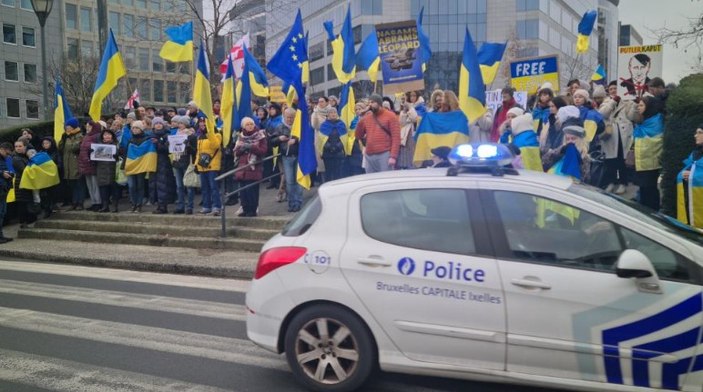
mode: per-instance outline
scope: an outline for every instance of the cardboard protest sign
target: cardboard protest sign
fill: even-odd
[[[502,105],[502,101],[501,88],[496,90],[486,91],[486,107],[492,111],[492,113],[496,113],[497,108]],[[516,91],[513,96],[516,102],[525,110],[527,103],[528,95],[526,91]]]
[[[546,82],[551,82],[554,92],[558,92],[560,83],[559,79],[558,64],[558,56],[549,56],[517,60],[510,63],[511,77],[511,85],[518,91],[525,91],[529,93],[535,93],[540,86]]]
[[[661,44],[655,45],[633,46],[619,47],[618,52],[618,94],[622,99],[631,100],[641,97],[644,92],[647,91],[647,84],[653,77],[662,77],[663,53]]]
[[[419,50],[420,45],[418,37],[416,20],[375,25],[378,39],[379,54],[381,61],[381,69],[383,76],[383,91],[385,95],[424,89],[424,81]]]

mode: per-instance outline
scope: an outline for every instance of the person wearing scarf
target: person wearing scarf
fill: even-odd
[[[585,139],[586,135],[585,129],[579,125],[566,125],[562,130],[564,136],[562,146],[557,149],[549,150],[542,158],[543,165],[546,172],[557,175],[564,176],[569,176],[584,183],[589,180],[590,172],[590,159],[588,153],[588,145]]]
[[[66,121],[65,132],[60,141],[58,148],[62,158],[63,170],[63,178],[71,192],[71,206],[68,210],[82,210],[84,199],[84,183],[82,180],[82,176],[79,171],[78,157],[83,136],[77,119],[71,118]]]
[[[157,154],[156,172],[149,176],[149,194],[155,197],[157,208],[152,212],[155,214],[163,214],[167,213],[167,205],[175,201],[176,189],[176,183],[170,158],[168,137],[171,131],[166,128],[166,124],[162,119],[157,117],[152,121],[153,131],[151,137],[151,141],[155,145]]]
[[[505,122],[507,118],[507,114],[509,110],[516,107],[520,107],[517,103],[514,98],[514,94],[515,90],[511,87],[504,87],[501,92],[503,101],[501,106],[497,110],[494,117],[495,118],[491,132],[490,139],[491,137],[491,142],[497,142],[501,135],[499,128]]]
[[[533,119],[531,114],[527,113],[516,117],[511,120],[512,144],[520,149],[520,154],[522,166],[526,169],[542,172],[543,171],[538,140],[537,135],[533,128]]]
[[[240,188],[248,187],[240,192],[240,199],[242,208],[242,212],[237,216],[248,217],[253,217],[257,216],[257,212],[259,200],[259,185],[257,182],[263,178],[263,166],[260,160],[266,155],[267,149],[267,136],[265,131],[258,128],[252,118],[248,117],[244,117],[241,122],[242,129],[235,145],[234,152],[238,170],[235,174],[235,178],[240,182]]]
[[[682,222],[691,226],[703,229],[703,123],[695,130],[695,146],[693,151],[684,162],[684,167],[679,173],[677,177],[677,218]]]
[[[344,147],[347,141],[347,130],[345,124],[340,120],[337,112],[330,112],[327,119],[321,124],[318,150],[318,154],[322,157],[326,167],[325,176],[325,182],[332,181],[342,178],[342,170],[345,157],[346,156]]]
[[[551,83],[546,82],[538,89],[536,101],[531,113],[533,118],[533,128],[539,137],[545,129],[549,127],[549,117],[551,112],[550,108],[551,102],[554,97],[553,87]]]
[[[634,139],[635,171],[635,182],[639,187],[639,203],[654,210],[660,210],[660,195],[658,187],[658,180],[661,169],[661,158],[663,150],[663,139],[664,127],[662,114],[663,106],[659,99],[651,96],[644,96],[637,105],[637,110],[642,117],[642,121],[635,126],[633,133]]]

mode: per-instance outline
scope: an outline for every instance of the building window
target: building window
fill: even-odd
[[[15,7],[15,0],[2,0],[2,5],[8,6],[11,7]]]
[[[81,7],[81,11],[80,20],[81,31],[86,32],[91,32],[92,30],[92,10],[91,8]]]
[[[139,60],[139,70],[144,71],[149,71],[149,54],[150,50],[147,48],[139,48],[138,52]]]
[[[516,1],[517,5],[517,11],[519,12],[537,10],[539,9],[539,0],[518,0]]]
[[[149,0],[149,8],[154,11],[160,11],[161,6],[160,1],[161,0]]]
[[[154,41],[161,41],[162,21],[158,19],[153,18],[149,20],[150,24],[150,29],[149,31],[150,35],[150,39]]]
[[[136,35],[138,39],[140,39],[144,40],[148,39],[147,30],[148,32],[147,23],[147,18],[145,17],[137,17],[136,20],[136,27],[135,25]]]
[[[20,8],[26,10],[33,11],[33,6],[32,8],[31,0],[21,0],[20,3]]]
[[[528,20],[519,20],[517,23],[517,30],[518,38],[523,40],[530,39],[539,39],[539,33],[538,28],[539,24],[537,19],[530,19]]]
[[[382,15],[382,0],[361,0],[361,14],[366,15]]]
[[[145,101],[151,101],[151,80],[147,79],[141,79],[139,88],[142,100]]]
[[[7,111],[7,117],[14,118],[20,118],[20,100],[15,98],[8,98],[6,99]]]
[[[136,64],[136,48],[134,47],[129,47],[129,46],[124,48],[124,50],[125,58],[124,56],[125,66],[128,68],[134,67]]]
[[[153,48],[152,53],[152,71],[157,72],[162,72],[164,68],[163,65],[163,61],[159,55],[159,50]]]
[[[177,70],[176,63],[172,63],[174,62],[167,61],[166,64],[166,72],[171,73],[176,73]]]
[[[174,81],[168,81],[167,84],[167,94],[168,102],[171,103],[176,103],[177,101],[177,83]]]
[[[69,29],[77,29],[77,21],[78,17],[77,14],[77,9],[76,5],[67,3],[65,5],[65,11],[66,27]]]
[[[24,64],[24,81],[30,83],[36,83],[37,81],[37,68],[36,64]]]
[[[16,44],[16,38],[15,25],[9,24],[3,24],[3,42],[5,43],[12,44]]]
[[[354,27],[353,26],[352,32],[353,36],[354,44],[359,44],[362,40],[362,25],[358,25]]]
[[[67,54],[69,58],[73,60],[78,59],[79,55],[79,48],[78,50],[79,45],[78,40],[74,38],[67,38]]]
[[[19,81],[18,68],[18,64],[17,62],[5,61],[4,64],[5,64],[4,69],[5,67],[5,80],[10,81]]]
[[[336,75],[332,66],[332,64],[327,64],[326,69],[327,67],[327,81],[331,81],[336,79]]]
[[[190,96],[190,92],[191,88],[189,83],[185,83],[183,82],[179,84],[180,88],[180,102],[186,102],[190,101],[191,97]]]
[[[163,80],[154,80],[153,83],[153,100],[157,102],[164,102],[163,96],[163,92],[164,84]]]
[[[320,84],[324,82],[324,67],[320,67],[310,71],[310,83],[311,85],[315,85]]]
[[[22,40],[24,46],[33,47],[37,46],[36,45],[35,38],[35,29],[33,28],[27,27],[23,27]]]
[[[93,42],[91,41],[83,40],[82,39],[80,48],[82,56],[87,57],[92,57],[93,55]]]
[[[118,12],[110,11],[109,14],[109,27],[113,30],[115,34],[120,35],[121,35],[121,28],[122,26],[120,22],[120,15]]]
[[[38,119],[39,117],[39,108],[38,101],[32,100],[26,100],[26,114],[27,118],[34,119]]]
[[[324,57],[324,45],[323,41],[318,43],[310,46],[309,49],[309,60],[310,62],[315,61]]]
[[[134,37],[134,19],[133,15],[128,14],[124,14],[122,20],[123,18],[123,35],[127,37]]]
[[[136,6],[137,8],[142,10],[146,10],[147,6],[147,1],[145,0],[136,0]]]

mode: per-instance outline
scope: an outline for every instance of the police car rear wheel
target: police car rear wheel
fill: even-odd
[[[293,318],[286,332],[285,341],[286,358],[297,380],[310,389],[317,391],[352,391],[360,387],[368,378],[374,368],[375,360],[374,347],[366,327],[356,316],[340,308],[329,305],[311,307],[304,310]]]

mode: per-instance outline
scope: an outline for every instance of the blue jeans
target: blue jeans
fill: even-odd
[[[65,180],[71,190],[72,198],[72,203],[75,207],[79,205],[82,207],[84,201],[85,193],[85,184],[82,178],[80,179],[75,179]]]
[[[141,206],[143,203],[145,187],[146,179],[146,173],[139,173],[141,174],[131,175],[127,175],[130,200],[133,206]]]
[[[300,208],[302,204],[302,188],[297,182],[296,177],[298,162],[297,157],[282,156],[282,159],[284,170],[288,203],[289,208]]]
[[[218,185],[215,179],[218,175],[218,171],[208,171],[200,173],[201,186],[203,206],[203,210],[207,211],[216,210],[220,210],[222,206]]]
[[[195,188],[189,187],[185,187],[183,183],[183,179],[186,169],[183,169],[174,167],[173,172],[175,177],[177,190],[177,194],[176,209],[181,210],[187,209],[192,210],[194,202]],[[185,200],[187,192],[187,204]]]

